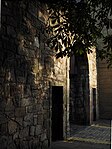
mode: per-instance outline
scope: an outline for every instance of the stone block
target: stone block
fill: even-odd
[[[30,129],[30,135],[33,136],[35,135],[35,126],[31,126]]]
[[[24,121],[23,124],[24,122],[24,127],[33,125],[33,113],[26,113],[28,114],[24,117]]]
[[[27,113],[24,118],[24,121],[29,121],[30,119],[33,123],[33,113]]]
[[[18,139],[19,133],[20,132],[16,132],[15,134],[14,132],[13,139],[14,140]]]
[[[33,121],[34,125],[37,125],[37,118],[38,120],[37,115],[34,115],[33,117]]]
[[[49,129],[50,121],[49,119],[44,119],[43,125],[45,129],[46,128]]]
[[[40,112],[44,109],[43,108],[41,104],[37,104],[37,105],[28,106],[27,108],[27,112],[31,113],[35,113]]]
[[[29,128],[27,127],[25,128],[20,130],[19,136],[21,139],[25,138],[29,136]]]
[[[16,132],[17,128],[17,123],[11,120],[8,122],[8,128],[9,134],[12,134]]]
[[[25,107],[19,107],[21,108],[16,108],[15,111],[15,116],[18,117],[24,117],[26,113]]]
[[[46,140],[47,138],[46,133],[42,133],[44,134],[41,134],[41,138],[40,138],[42,142]]]
[[[45,100],[44,99],[43,104],[44,109],[49,109],[50,104],[49,106],[49,100]]]
[[[43,115],[41,114],[39,114],[37,120],[38,125],[43,125]]]
[[[48,149],[48,140],[44,140],[46,141],[43,141],[42,145],[42,149]]]
[[[47,111],[44,111],[44,119],[46,119],[46,120],[50,118],[50,114],[49,111],[45,110]],[[51,114],[52,116],[52,113]]]
[[[17,123],[19,123],[22,127],[23,123],[23,118],[16,118]]]
[[[6,104],[5,111],[14,111],[15,107],[14,108],[13,102],[11,98],[7,98]]]
[[[35,135],[37,136],[41,134],[42,132],[42,126],[41,125],[37,125],[36,128]]]
[[[35,138],[34,140],[30,140],[29,143],[29,149],[41,149],[40,142],[39,143],[39,138]]]
[[[33,101],[33,99],[31,98],[25,97],[27,98],[22,98],[21,101],[21,106],[28,106],[32,105]]]

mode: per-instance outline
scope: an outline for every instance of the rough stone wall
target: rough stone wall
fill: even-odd
[[[81,125],[85,125],[89,124],[89,79],[88,72],[89,74],[88,67],[88,61],[86,56],[79,56],[77,57],[73,57],[71,58],[71,62],[70,79],[70,119],[71,123],[79,124]]]
[[[109,68],[108,67],[107,60],[105,59],[101,61],[99,58],[97,63],[98,77],[98,93],[99,109],[99,118],[106,119],[112,119],[112,68],[107,69]],[[110,35],[111,37],[112,33],[112,29],[110,29],[109,27],[108,32],[105,26],[102,32],[104,36],[105,37]],[[101,39],[96,42],[98,42],[97,47],[98,50],[100,50],[104,48],[105,46],[102,39]],[[107,16],[111,19],[112,17],[112,16]]]
[[[43,149],[47,148],[50,143],[51,139],[51,114],[52,116],[51,105],[52,96],[50,91],[52,85],[59,85],[64,86],[64,106],[63,104],[64,112],[64,118],[63,116],[64,124],[63,128],[64,130],[64,138],[67,134],[68,123],[67,125],[68,118],[67,113],[69,104],[67,103],[68,91],[68,75],[67,70],[68,72],[67,58],[55,60],[55,53],[47,47],[45,43],[47,36],[45,29],[45,25],[46,13],[44,7],[34,0],[34,1],[15,1],[2,1],[2,26],[1,30],[2,40],[0,40],[0,90],[0,149],[37,149]]]
[[[71,62],[70,81],[70,120],[72,123],[81,124],[90,124],[92,123],[94,119],[98,120],[98,107],[97,88],[97,74],[96,55],[96,51],[94,47],[92,50],[93,52],[87,55],[87,57],[83,56],[82,57],[80,56],[77,58],[71,58]],[[97,118],[94,118],[95,117]]]
[[[106,60],[101,61],[100,59],[98,62],[98,91],[99,107],[99,117],[105,119],[112,119],[112,68],[107,68],[107,64]]]

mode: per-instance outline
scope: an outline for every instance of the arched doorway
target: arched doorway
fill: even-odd
[[[70,123],[81,125],[88,125],[89,123],[90,116],[89,98],[89,71],[87,55],[82,55],[80,56],[72,56],[70,60]]]

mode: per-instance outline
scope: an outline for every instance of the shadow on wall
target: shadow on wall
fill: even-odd
[[[71,59],[71,63],[70,68],[71,66],[70,73],[70,122],[71,124],[84,125],[88,125],[90,120],[89,119],[90,112],[89,105],[89,79],[88,75],[89,73],[88,66],[88,62],[87,55],[81,55],[83,56],[72,57]]]
[[[49,50],[45,44],[46,35],[45,37],[45,29],[44,24],[39,21],[38,19],[31,15],[32,8],[33,4],[27,5],[24,1],[16,2],[2,1],[2,31],[1,29],[2,40],[0,54],[0,141],[1,149],[7,148],[22,149],[27,149],[31,148],[34,149],[41,146],[46,147],[48,146],[49,136],[49,78],[53,69],[54,65],[52,54],[50,56]],[[40,48],[34,45],[34,40],[37,35],[40,40]]]

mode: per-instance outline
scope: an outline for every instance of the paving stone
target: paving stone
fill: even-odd
[[[80,126],[80,127],[76,125],[72,125],[71,128],[71,140],[81,140],[89,142],[94,142],[99,143],[97,142],[104,144],[110,144],[111,135],[110,131],[111,133],[111,128],[106,126],[99,126],[95,125],[91,126]]]

